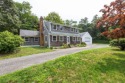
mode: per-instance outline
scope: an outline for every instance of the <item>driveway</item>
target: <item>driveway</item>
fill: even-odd
[[[64,49],[59,49],[58,51],[58,49],[55,51],[46,53],[36,54],[35,54],[28,56],[21,57],[8,59],[2,60],[0,60],[0,75],[2,75],[10,73],[15,71],[18,70],[34,65],[46,62],[50,60],[52,60],[61,56],[63,56],[74,53],[81,51],[87,50],[91,49],[98,48],[108,47],[108,45],[96,44],[92,44],[94,45],[90,45],[86,47],[79,47]]]

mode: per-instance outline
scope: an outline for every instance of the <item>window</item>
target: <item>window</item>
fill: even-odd
[[[30,41],[29,37],[25,37],[25,41],[28,42]]]
[[[53,29],[56,30],[57,30],[57,26],[55,25],[53,25]]]
[[[64,36],[59,36],[59,40],[62,41],[64,41]]]
[[[78,29],[76,29],[76,32],[78,32]]]
[[[45,35],[45,42],[47,42],[47,35]]]
[[[73,41],[76,41],[76,37],[73,37]]]
[[[74,28],[71,28],[72,33],[74,30]]]
[[[36,36],[34,39],[35,42],[38,42],[39,40],[38,36],[37,38]]]
[[[63,30],[63,28],[64,27],[60,26],[60,30]]]
[[[52,36],[52,41],[57,41],[57,36]]]
[[[77,37],[77,41],[80,41],[80,37]]]

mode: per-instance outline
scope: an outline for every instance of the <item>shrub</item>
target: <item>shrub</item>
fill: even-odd
[[[16,35],[13,34],[7,31],[3,32],[0,32],[0,53],[7,53],[14,52],[20,45],[21,44],[23,43],[23,40],[20,36]]]
[[[81,47],[85,47],[86,45],[86,43],[85,42],[81,42],[81,44],[77,44],[76,46]]]
[[[72,45],[68,44],[63,43],[62,46],[62,48],[71,48],[71,46]]]
[[[121,38],[119,39],[115,39],[111,41],[110,42],[110,46],[118,47],[122,50],[125,50],[125,38]]]

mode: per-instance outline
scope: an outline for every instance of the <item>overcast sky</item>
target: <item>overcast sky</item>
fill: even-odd
[[[64,20],[68,19],[72,19],[78,21],[82,18],[86,17],[90,20],[88,21],[91,21],[94,15],[99,14],[97,15],[101,16],[101,13],[99,13],[99,10],[102,9],[105,4],[109,5],[110,3],[111,2],[115,0],[13,0],[19,2],[27,1],[31,4],[32,8],[32,12],[39,17],[42,16],[47,16],[48,14],[49,13],[54,11],[58,13],[61,17]]]

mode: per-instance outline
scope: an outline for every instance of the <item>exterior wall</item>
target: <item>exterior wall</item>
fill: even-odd
[[[50,35],[50,42],[51,46],[62,46],[63,43],[67,44],[67,36],[64,36],[64,41],[60,41],[59,38],[59,36],[57,36],[57,41],[52,41],[52,35]],[[75,44],[73,45],[78,44],[80,43],[80,39],[78,42],[77,40],[75,41],[72,40],[72,37],[70,37],[70,44]],[[54,34],[54,36],[55,36],[55,35]]]
[[[86,33],[86,34],[82,36],[82,42],[84,42],[88,45],[91,45],[92,43],[92,37],[88,34],[90,33]],[[87,38],[88,38],[88,39],[87,40]]]
[[[45,29],[45,26],[44,28],[44,46],[48,46],[49,41],[48,43],[49,38],[48,40],[48,34],[47,30],[46,29],[49,29],[47,28]],[[46,39],[46,37],[47,37],[47,38]]]
[[[52,41],[52,35],[50,35],[50,42],[51,46],[62,46],[63,43],[65,43],[66,45],[67,41],[66,36],[64,36],[64,41],[59,41],[59,36],[57,36],[57,41]]]
[[[35,39],[34,38],[36,37],[21,37],[25,40],[25,38],[29,38],[29,41],[26,41],[21,45],[40,45],[40,40],[39,42],[40,38],[38,37],[37,36],[38,40],[39,41],[35,41]]]
[[[69,27],[60,25],[52,24],[51,22],[51,31],[58,32],[70,33],[74,33],[75,34],[79,33],[79,30],[77,29],[75,28],[74,27],[72,32],[72,27]],[[55,30],[54,27],[58,28]],[[62,27],[62,31],[61,29]],[[75,31],[77,30],[77,32]]]

